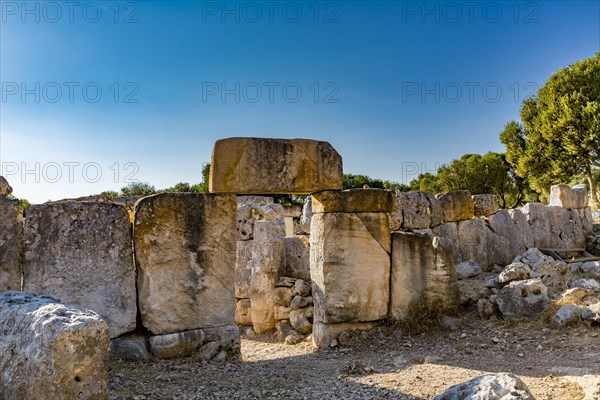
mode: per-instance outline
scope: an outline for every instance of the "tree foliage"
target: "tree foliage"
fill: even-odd
[[[523,101],[520,114],[523,125],[513,121],[507,124],[500,137],[502,142],[506,147],[507,159],[521,177],[527,177],[535,190],[547,194],[551,185],[561,182],[568,182],[575,174],[583,174],[586,178],[594,202],[598,204],[598,188],[593,176],[594,168],[600,168],[600,51],[593,57],[577,62],[554,73],[540,89],[536,95]]]
[[[482,156],[478,154],[466,154],[450,163],[439,168],[436,174],[427,173],[419,175],[410,185],[411,189],[435,193],[447,192],[457,190],[468,190],[473,194],[494,194],[498,197],[501,207],[513,208],[524,200],[527,186],[525,181],[514,174],[506,160],[503,154],[490,152]]]
[[[157,193],[157,191],[154,186],[146,182],[132,182],[126,186],[121,189],[121,194],[123,197],[146,196],[151,195]]]
[[[371,178],[365,175],[343,174],[343,189],[363,188],[366,186],[370,188],[377,188],[400,191],[407,191],[411,189],[406,185],[401,183],[385,180]]]

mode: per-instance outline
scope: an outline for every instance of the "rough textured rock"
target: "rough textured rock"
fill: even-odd
[[[472,220],[460,221],[458,224],[458,245],[461,256],[463,260],[471,259],[477,263],[485,269],[488,269],[495,264],[505,264],[510,262],[509,245],[508,240],[502,237],[497,235],[489,229],[483,219],[470,219]]]
[[[556,206],[568,209],[581,209],[587,207],[589,204],[589,199],[585,185],[578,185],[571,188],[567,185],[561,184],[551,186],[550,193],[550,199],[549,206]]]
[[[449,223],[444,223],[432,228],[432,235],[437,236],[444,237],[450,239],[452,242],[453,253],[453,257],[455,265],[460,263],[463,261],[458,243],[458,223],[454,222],[447,222]]]
[[[166,193],[143,198],[135,206],[134,239],[138,272],[138,285],[139,307],[143,325],[155,335],[171,333],[207,327],[233,324],[235,303],[234,290],[234,277],[236,246],[235,235],[236,200],[234,195]]]
[[[273,291],[273,298],[274,304],[284,306],[289,306],[292,300],[293,295],[292,294],[292,289],[289,287],[276,287]]]
[[[150,359],[151,355],[149,351],[147,341],[144,335],[137,333],[132,333],[130,334],[126,334],[118,338],[112,339],[110,342],[110,348],[109,355],[111,359],[122,359],[134,361],[142,361]]]
[[[64,202],[31,206],[27,211],[25,226],[26,245],[24,267],[24,289],[35,293],[54,296],[64,301],[95,311],[107,320],[110,336],[112,339],[136,328],[136,299],[135,272],[132,255],[130,221],[125,207],[111,203],[93,202]]]
[[[378,322],[365,322],[343,323],[326,323],[315,321],[312,334],[313,344],[319,348],[324,348],[331,347],[332,344],[337,341],[340,336],[345,332],[359,330],[369,330],[378,326]]]
[[[581,288],[596,292],[600,291],[600,283],[594,279],[580,279],[572,281],[570,286],[573,288]]]
[[[248,195],[244,195],[242,196],[237,196],[237,200],[238,206],[244,205],[247,204],[273,204],[274,202],[274,198],[269,196]]]
[[[292,288],[292,295],[295,296],[309,296],[309,295],[311,291],[311,286],[303,280],[302,279],[298,279],[294,284]]]
[[[285,250],[285,259],[282,275],[304,280],[310,282],[310,238],[307,236],[294,236],[285,238],[284,242]]]
[[[514,259],[513,262],[520,262],[524,263],[528,265],[532,268],[536,268],[541,265],[545,263],[555,261],[551,256],[544,255],[539,249],[535,248],[530,248],[524,253]]]
[[[471,260],[466,261],[459,264],[455,267],[458,280],[466,279],[480,275],[483,272],[481,268],[478,264]]]
[[[523,207],[522,211],[526,218],[531,228],[534,241],[534,246],[540,248],[547,248],[551,247],[551,240],[550,221],[547,214],[547,208],[544,204],[538,203],[528,203]]]
[[[522,213],[518,210],[511,215],[511,210],[500,210],[489,216],[489,226],[493,233],[505,239],[507,244],[506,253],[502,256],[503,260],[509,262],[526,250],[529,243],[533,246],[531,234],[531,230]],[[507,262],[502,262],[501,266]]]
[[[289,320],[290,318],[290,314],[291,310],[290,307],[280,306],[282,305],[276,305],[275,307],[274,316],[277,321],[285,320]]]
[[[283,223],[284,217],[284,207],[278,204],[243,204],[237,208],[236,216],[237,220],[237,240],[241,241],[254,239],[255,231],[255,225],[256,221],[270,221],[278,224]]]
[[[532,230],[527,218],[521,209],[512,209],[507,211],[516,225],[517,225],[519,234],[522,235],[524,245],[526,249],[535,247],[534,239]],[[502,211],[498,212],[502,214]],[[502,234],[500,231],[498,234]],[[492,228],[494,229],[493,223]],[[520,243],[520,241],[517,242]]]
[[[517,262],[509,265],[505,267],[503,271],[499,274],[498,279],[498,283],[507,283],[513,281],[521,280],[525,280],[530,278],[532,273],[531,268],[527,265],[521,262]]]
[[[512,374],[506,373],[497,373],[477,377],[471,380],[451,387],[441,394],[436,396],[434,400],[530,400],[535,400],[533,396],[523,381],[519,378]]]
[[[342,158],[328,142],[300,139],[239,138],[219,139],[215,144],[211,158],[209,192],[225,192],[241,194],[309,194],[326,190],[338,190],[342,188]]]
[[[290,312],[290,322],[293,328],[298,332],[304,334],[308,334],[312,332],[313,324],[308,320],[313,318],[313,308],[308,308],[306,309],[292,309]]]
[[[468,220],[474,217],[474,207],[470,192],[468,191],[463,190],[459,191],[454,191],[443,194],[438,197],[442,208],[444,220],[446,222],[453,222],[457,221]]]
[[[174,358],[187,356],[192,354],[200,348],[204,344],[205,338],[205,332],[201,329],[187,331],[167,334],[164,335],[152,336],[149,339],[150,348],[155,357],[163,359]]]
[[[490,301],[486,299],[479,299],[477,302],[477,309],[479,317],[486,320],[491,318],[492,317],[496,314],[496,312],[494,304]]]
[[[351,322],[380,320],[387,315],[389,299],[390,250],[391,244],[388,217],[383,213],[326,213],[314,215],[311,226],[311,242],[310,255],[311,273],[315,303],[315,319],[322,322]]]
[[[306,234],[310,234],[310,228],[311,220],[313,215],[312,206],[312,196],[307,196],[302,210],[302,214],[300,220],[300,225],[302,233]]]
[[[575,324],[581,321],[582,313],[585,308],[586,307],[570,304],[568,305],[564,305],[558,309],[553,318],[553,321],[558,325],[563,327],[571,324]]]
[[[36,296],[30,293],[9,291],[0,294],[0,397],[7,399],[108,399],[108,389],[107,385],[109,340],[107,324],[99,315],[91,311],[64,304],[53,298],[45,296]]]
[[[443,219],[442,209],[439,200],[431,194],[426,192],[397,192],[395,196],[394,210],[390,214],[391,230],[397,230],[401,227],[408,229],[426,229],[437,226],[442,223]]]
[[[452,253],[452,244],[448,238],[432,237],[426,234],[403,232],[393,232],[392,237],[392,267],[390,305],[390,316],[397,320],[403,320],[414,316],[413,313],[427,309],[442,313],[453,310],[458,304],[458,293],[457,280]]]
[[[234,285],[235,297],[240,298],[250,298],[251,289],[250,285],[252,277],[252,273],[254,260],[253,258],[255,243],[253,240],[241,241],[236,241],[236,262],[234,276]]]
[[[23,212],[21,204],[18,200],[9,200],[1,197],[3,192],[9,192],[3,183],[3,179],[0,175],[0,292],[12,290],[21,290],[21,272],[24,247],[23,218]]]
[[[242,326],[251,326],[252,324],[251,306],[251,302],[249,298],[241,299],[236,302],[235,315],[235,324]]]
[[[12,194],[13,189],[12,188],[7,181],[3,176],[0,176],[0,198],[4,198],[9,195]]]
[[[341,213],[385,213],[392,212],[394,205],[394,192],[382,189],[351,189],[342,191],[323,191],[312,195],[312,209],[313,213],[330,213],[334,212]]]
[[[295,296],[291,303],[290,304],[290,308],[293,310],[304,308],[309,306],[313,304],[313,300],[312,296],[305,297],[301,296]]]
[[[497,303],[499,309],[505,319],[514,320],[526,318],[532,319],[538,316],[544,310],[548,303],[547,289],[540,279],[528,279],[530,280],[515,281],[510,283],[498,292]]]
[[[486,217],[494,214],[500,209],[497,197],[492,194],[480,194],[478,195],[473,195],[472,199],[474,207],[474,215],[478,217]]]

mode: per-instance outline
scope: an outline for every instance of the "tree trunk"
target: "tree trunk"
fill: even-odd
[[[590,189],[591,199],[590,198],[590,203],[592,207],[592,209],[596,210],[599,208],[600,204],[600,200],[598,196],[598,189],[594,180],[592,172],[592,168],[589,164],[586,168],[586,175]]]

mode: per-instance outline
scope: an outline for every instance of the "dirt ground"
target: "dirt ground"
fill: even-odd
[[[523,379],[537,400],[600,400],[600,326],[583,326],[565,329],[543,328],[535,324],[509,324],[502,321],[481,321],[473,312],[457,318],[455,329],[431,328],[420,334],[408,334],[398,327],[384,326],[369,332],[355,332],[334,348],[316,351],[309,340],[294,346],[277,343],[273,335],[243,335],[241,345],[242,361],[201,363],[191,358],[145,362],[111,361],[109,384],[111,399],[403,399],[432,399],[450,386],[483,374],[495,372],[511,372]]]

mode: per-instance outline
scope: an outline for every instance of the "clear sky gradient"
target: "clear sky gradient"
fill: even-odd
[[[0,59],[1,102],[0,155],[1,169],[19,196],[35,202],[87,195],[121,188],[131,180],[147,181],[160,189],[181,182],[200,183],[202,165],[210,160],[213,143],[221,137],[244,136],[321,139],[329,141],[343,156],[345,172],[404,182],[464,154],[504,150],[497,136],[509,120],[518,119],[519,105],[557,69],[595,54],[600,48],[600,1],[498,1],[494,2],[316,1],[201,2],[197,1],[108,1],[1,2]]]

